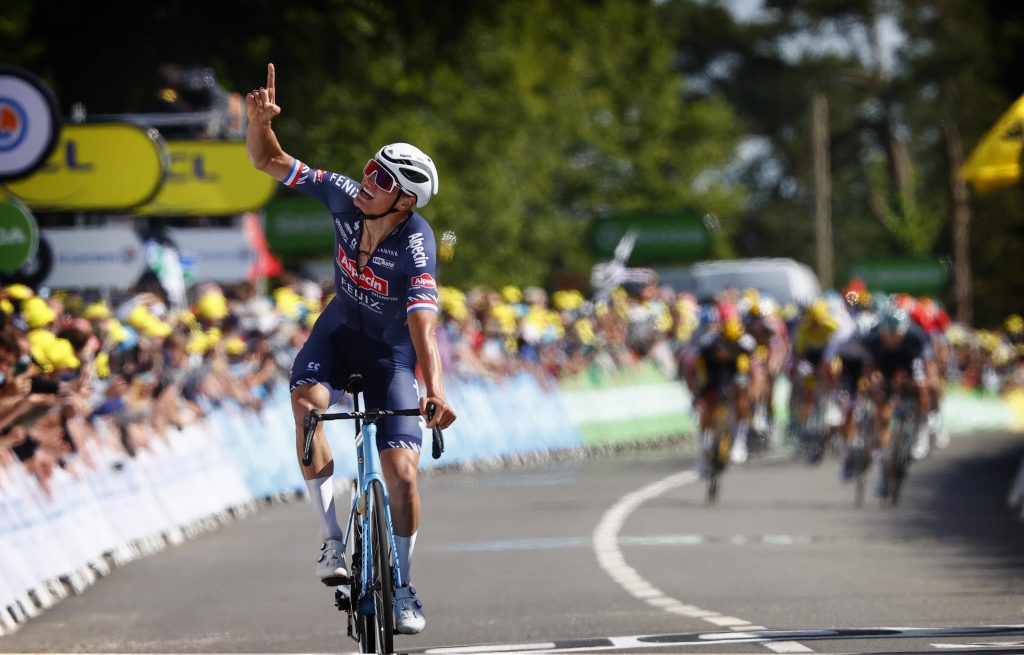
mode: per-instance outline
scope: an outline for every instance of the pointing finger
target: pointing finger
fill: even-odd
[[[272,103],[276,101],[276,95],[275,82],[276,74],[274,65],[270,62],[268,65],[268,70],[267,87],[269,95],[269,99]]]

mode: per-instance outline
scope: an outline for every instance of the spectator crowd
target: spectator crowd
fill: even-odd
[[[120,297],[101,301],[81,294],[11,285],[0,290],[0,468],[25,466],[45,492],[55,467],[71,472],[97,464],[89,455],[99,447],[118,449],[129,457],[197,421],[224,404],[259,412],[269,395],[285,393],[290,363],[330,296],[331,285],[284,275],[266,293],[250,282],[231,285],[203,284],[192,290],[192,305],[175,309],[155,280],[148,279]],[[441,288],[441,329],[438,337],[447,376],[499,380],[525,370],[546,383],[587,375],[614,377],[646,362],[677,378],[683,349],[717,322],[715,304],[699,303],[695,297],[653,283],[614,290],[592,299],[575,289],[549,292],[537,287]],[[944,372],[948,383],[995,392],[1024,385],[1024,319],[1014,314],[998,330],[977,330],[950,322],[944,329],[949,351]],[[724,301],[738,306],[758,302],[756,290],[726,291]],[[799,320],[801,307],[777,307],[778,315],[790,325]]]

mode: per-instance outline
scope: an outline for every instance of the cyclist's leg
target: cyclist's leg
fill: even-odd
[[[418,492],[417,475],[422,439],[422,422],[419,416],[407,417],[385,417],[378,422],[377,446],[388,491],[396,551],[395,555],[401,575],[401,587],[395,591],[396,629],[402,634],[416,634],[426,625],[421,603],[412,584],[411,566],[413,552],[419,525],[420,501]],[[387,353],[380,353],[366,370],[367,381],[366,398],[369,406],[397,409],[419,407],[419,397],[414,370],[415,362],[414,354],[410,348],[389,349]]]
[[[295,428],[297,457],[320,528],[322,541],[316,572],[324,583],[330,585],[342,584],[347,576],[342,545],[343,530],[338,522],[334,497],[333,472],[334,468],[333,457],[321,424],[317,425],[312,444],[312,460],[310,466],[303,466],[301,462],[305,439],[304,420],[312,408],[324,413],[340,396],[332,384],[332,376],[339,367],[333,354],[331,342],[335,326],[332,322],[333,316],[325,311],[294,361],[290,377],[291,401]]]
[[[751,408],[750,390],[748,385],[740,379],[733,385],[736,408],[736,430],[730,456],[731,461],[735,463],[742,463],[746,461],[748,456],[747,445]]]

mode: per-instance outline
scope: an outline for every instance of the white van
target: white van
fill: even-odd
[[[701,303],[713,301],[716,294],[729,288],[755,288],[782,304],[794,303],[800,305],[808,304],[821,294],[819,281],[811,268],[794,260],[786,258],[755,258],[739,260],[725,260],[701,262],[686,267],[656,268],[660,282],[677,290],[692,293]]]

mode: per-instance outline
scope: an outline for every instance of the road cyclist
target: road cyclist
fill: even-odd
[[[434,233],[418,211],[438,192],[439,182],[435,162],[418,148],[404,142],[382,146],[364,165],[361,180],[311,167],[283,150],[270,123],[282,113],[276,93],[276,70],[269,63],[266,83],[246,96],[247,119],[246,149],[253,166],[293,189],[322,202],[328,208],[334,227],[334,297],[327,304],[293,363],[290,385],[298,457],[323,538],[315,574],[330,587],[346,583],[349,577],[343,551],[343,532],[335,511],[332,452],[320,424],[312,435],[310,465],[300,463],[305,440],[304,421],[313,409],[322,414],[341,397],[350,373],[362,373],[367,406],[403,408],[418,406],[424,416],[429,403],[436,410],[425,426],[447,428],[457,417],[445,398],[441,361],[436,340],[438,298]],[[390,498],[396,554],[405,584],[395,591],[396,631],[405,634],[415,634],[425,627],[425,618],[412,581],[411,562],[418,529],[420,504],[416,480],[422,439],[421,418],[414,416],[382,416],[377,423],[376,445]],[[418,364],[425,384],[425,394],[420,398],[415,369]]]
[[[683,375],[694,398],[694,404],[699,421],[701,454],[698,458],[698,471],[703,479],[710,479],[721,473],[727,462],[742,463],[748,458],[747,437],[750,413],[749,384],[750,359],[755,347],[754,339],[746,331],[734,305],[723,303],[717,308],[717,319],[699,339],[697,346],[683,364]],[[723,410],[730,418],[724,427],[720,422]],[[714,493],[709,487],[709,499],[713,500]],[[724,428],[728,433],[720,434]]]
[[[910,450],[919,431],[929,406],[926,365],[932,357],[926,336],[911,320],[906,310],[894,304],[886,304],[880,310],[878,324],[866,338],[865,374],[868,380],[870,393],[875,397],[875,425],[878,447],[873,455],[878,466],[879,476],[875,491],[888,504],[895,504],[911,458]],[[896,423],[900,428],[894,436],[893,427]]]

